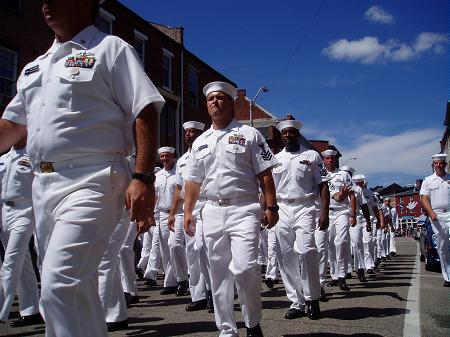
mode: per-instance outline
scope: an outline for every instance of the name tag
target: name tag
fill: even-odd
[[[35,72],[39,71],[39,65],[35,65],[35,66],[25,69],[24,75],[27,76]]]

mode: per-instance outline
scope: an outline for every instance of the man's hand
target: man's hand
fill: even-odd
[[[175,218],[175,216],[171,214],[170,214],[168,218],[168,222],[167,224],[170,231],[174,232]]]
[[[429,213],[431,213],[429,216],[432,221],[437,221],[438,219],[437,214],[433,211]]]
[[[329,225],[329,219],[328,215],[322,214],[321,213],[319,220],[319,229],[320,231],[324,231],[324,230],[328,229]]]
[[[356,221],[356,217],[354,216],[350,216],[349,222],[350,222],[351,227],[354,227],[355,226],[357,222]]]
[[[155,199],[155,189],[153,184],[148,185],[136,179],[132,179],[127,189],[126,194],[126,207],[129,212],[129,216],[131,221],[136,221],[138,228],[138,233],[143,233],[150,228],[149,217],[153,215]]]
[[[196,224],[196,220],[192,213],[189,213],[185,212],[184,215],[184,219],[183,223],[185,232],[191,237],[195,235]]]
[[[266,228],[269,229],[275,226],[279,219],[279,217],[278,212],[268,211],[266,211],[265,214],[264,218],[264,222],[266,225],[267,223]]]

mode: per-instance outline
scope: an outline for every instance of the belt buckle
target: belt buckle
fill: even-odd
[[[5,201],[5,205],[10,207],[14,207],[15,206],[15,202],[12,200],[7,200],[9,201]]]
[[[288,204],[294,204],[295,203],[295,199],[288,199]]]
[[[227,199],[219,199],[218,201],[218,205],[221,206],[226,206],[230,204],[230,201]]]
[[[54,168],[52,163],[50,162],[41,162],[39,166],[42,173],[50,173],[54,172]]]

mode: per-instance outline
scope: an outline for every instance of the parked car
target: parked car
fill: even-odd
[[[423,215],[418,219],[418,228],[420,225],[420,235],[419,239],[420,243],[420,261],[425,263],[425,270],[440,270],[440,261],[437,249],[436,235],[434,233],[432,228],[430,219]]]

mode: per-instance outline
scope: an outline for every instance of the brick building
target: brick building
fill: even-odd
[[[100,30],[120,37],[132,45],[136,50],[143,63],[145,70],[165,99],[166,104],[161,114],[159,139],[161,146],[171,145],[179,149],[184,148],[182,133],[182,125],[184,121],[195,119],[209,125],[210,121],[206,108],[206,101],[202,93],[202,89],[208,82],[220,80],[235,84],[230,80],[185,48],[183,40],[183,27],[174,28],[159,24],[148,22],[116,0],[110,0],[102,4],[96,25]],[[46,25],[41,14],[42,1],[36,0],[7,0],[0,2],[0,19],[2,26],[0,33],[0,107],[3,111],[15,93],[15,86],[18,75],[25,65],[46,51],[50,46],[53,40],[53,35],[51,31]]]

